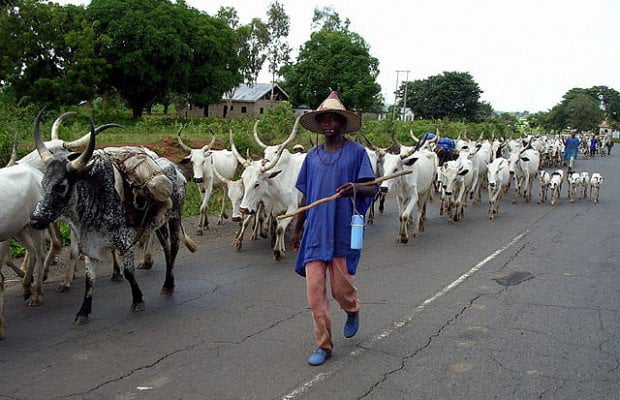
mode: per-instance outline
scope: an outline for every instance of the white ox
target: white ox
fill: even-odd
[[[593,173],[590,179],[590,199],[592,202],[592,197],[594,192],[595,193],[594,198],[594,202],[597,203],[599,202],[600,192],[601,187],[604,179],[600,173],[596,172],[594,173]]]
[[[226,192],[229,187],[213,173],[213,167],[216,166],[221,176],[227,179],[231,179],[236,171],[237,165],[237,160],[232,152],[228,150],[210,150],[215,141],[215,133],[210,143],[199,149],[193,149],[183,143],[181,136],[182,126],[177,135],[178,144],[186,151],[190,153],[187,157],[183,158],[179,163],[191,163],[193,172],[193,181],[199,185],[201,200],[200,213],[197,231],[197,235],[203,235],[203,229],[208,229],[208,225],[207,206],[213,189],[219,187],[223,189],[221,209],[217,222],[219,224],[227,217],[225,213]]]
[[[493,151],[492,145],[488,140],[483,140],[482,142],[477,144],[475,152],[470,156],[473,166],[474,174],[475,172],[472,188],[471,198],[473,199],[473,204],[477,204],[481,202],[481,190],[487,177],[488,164],[493,161],[495,154]],[[482,140],[483,134],[481,134],[479,140]]]
[[[386,153],[384,156],[383,167],[386,174],[392,174],[404,170],[412,170],[411,174],[385,181],[380,185],[383,191],[392,192],[396,194],[399,211],[400,226],[397,241],[403,244],[409,242],[408,225],[415,206],[417,210],[415,221],[414,238],[425,229],[423,225],[426,211],[426,204],[430,196],[438,162],[437,154],[427,149],[420,149],[424,143],[424,140],[413,148],[398,155]]]
[[[551,173],[550,189],[551,187],[551,196],[550,203],[552,207],[561,196],[561,189],[563,181],[564,175],[563,170],[559,169]]]
[[[463,214],[463,210],[467,200],[466,196],[471,189],[474,177],[473,166],[472,162],[467,157],[467,152],[462,152],[457,160],[449,161],[444,164],[443,173],[443,187],[447,205],[447,211],[449,214],[449,224],[462,218]]]
[[[536,177],[539,167],[540,156],[538,151],[532,148],[528,145],[523,150],[513,152],[510,156],[510,173],[515,177],[515,190],[512,202],[516,204],[518,194],[523,196],[526,202],[530,203],[533,183]]]
[[[240,206],[242,214],[250,215],[258,213],[261,201],[265,206],[267,211],[276,216],[282,213],[290,213],[296,210],[299,206],[301,195],[295,188],[296,181],[303,162],[304,153],[292,155],[288,152],[284,153],[285,148],[295,137],[299,123],[298,117],[291,134],[287,140],[278,146],[278,151],[271,160],[252,161],[244,159],[235,148],[231,130],[230,135],[231,149],[244,168],[242,179],[244,187],[244,194]],[[279,261],[284,258],[286,252],[284,238],[285,231],[291,219],[277,221],[276,236],[274,247],[274,258]]]
[[[542,170],[540,173],[539,179],[540,195],[541,197],[538,203],[544,203],[547,199],[548,190],[551,182],[551,175],[549,172]]]
[[[581,187],[583,195],[582,196],[583,200],[588,198],[587,194],[588,188],[590,181],[590,177],[588,172],[585,171],[580,174],[581,180]]]
[[[493,220],[495,214],[499,213],[499,202],[508,190],[508,186],[510,182],[509,165],[509,160],[502,158],[497,158],[488,165],[487,172],[489,204],[488,216],[490,220]]]
[[[575,202],[576,192],[578,188],[582,183],[582,179],[580,174],[576,172],[568,174],[567,178],[568,188],[568,198],[571,203]]]

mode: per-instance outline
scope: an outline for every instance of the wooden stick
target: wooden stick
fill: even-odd
[[[335,193],[334,195],[324,198],[318,200],[308,205],[301,207],[295,211],[291,213],[284,215],[278,216],[276,220],[280,220],[292,217],[299,214],[320,204],[335,200],[342,197],[341,193]],[[412,170],[405,170],[392,174],[386,175],[371,181],[358,183],[358,185],[363,186],[368,186],[377,184],[389,179],[391,179],[412,173]]]

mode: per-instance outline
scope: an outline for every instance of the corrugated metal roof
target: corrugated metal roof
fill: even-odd
[[[249,86],[245,84],[240,85],[235,91],[232,100],[235,101],[257,101],[266,94],[270,92],[272,87],[270,83],[256,83],[255,85]],[[278,84],[273,85],[278,88],[288,99],[288,95]],[[225,93],[221,100],[226,100],[228,99]]]

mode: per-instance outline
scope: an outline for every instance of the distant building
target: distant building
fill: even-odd
[[[289,100],[288,94],[277,84],[273,84],[273,100],[271,100],[272,85],[269,83],[257,83],[251,86],[243,84],[235,89],[230,100],[227,92],[223,95],[220,103],[208,106],[207,109],[190,105],[180,110],[179,114],[188,117],[213,117],[236,118],[251,118],[265,113],[266,111],[275,107],[279,104]]]
[[[599,126],[599,134],[602,135],[608,135],[612,133],[612,129],[611,127],[605,119]]]

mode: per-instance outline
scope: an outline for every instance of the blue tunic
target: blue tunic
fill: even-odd
[[[577,158],[579,142],[580,142],[578,138],[574,138],[570,137],[566,139],[565,146],[564,160],[568,160],[571,158]]]
[[[448,152],[454,152],[456,149],[455,141],[449,138],[440,138],[437,144],[439,146],[444,150]]]
[[[347,262],[348,273],[354,276],[359,260],[361,251],[350,249],[351,218],[353,214],[352,198],[341,198],[334,201],[321,204],[307,211],[305,226],[295,265],[295,271],[305,277],[305,263],[318,260],[327,261],[341,257],[346,258]],[[319,199],[333,195],[337,188],[348,182],[361,182],[375,179],[369,158],[364,147],[354,141],[348,141],[342,148],[333,153],[326,153],[321,146],[317,146],[308,152],[299,174],[296,187],[306,198],[306,203],[309,204]],[[356,210],[364,216],[373,198],[358,196],[356,200]]]

